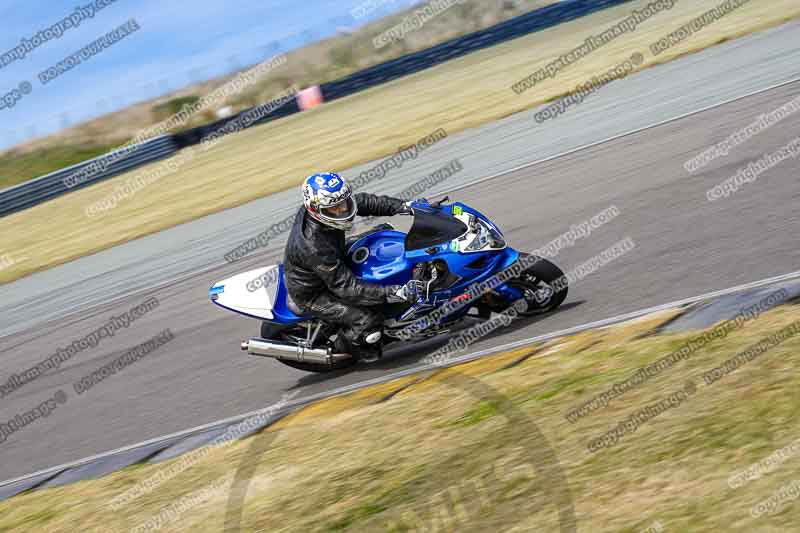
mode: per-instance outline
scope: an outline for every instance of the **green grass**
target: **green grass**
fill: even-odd
[[[47,148],[35,152],[22,154],[12,154],[0,157],[0,189],[7,188],[90,159],[106,153],[115,147],[114,146],[66,145],[61,147]]]
[[[480,401],[477,405],[453,422],[454,425],[465,427],[471,426],[479,423],[489,418],[496,416],[499,412],[498,403],[494,401]]]

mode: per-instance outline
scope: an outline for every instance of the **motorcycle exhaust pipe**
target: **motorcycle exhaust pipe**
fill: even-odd
[[[329,353],[329,349],[309,349],[295,343],[257,338],[251,338],[250,340],[241,342],[241,349],[251,355],[318,364],[327,365],[331,365],[335,362],[351,358],[351,354],[337,354]]]

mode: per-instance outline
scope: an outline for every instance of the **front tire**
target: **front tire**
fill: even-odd
[[[518,278],[509,282],[510,285],[524,292],[528,307],[526,311],[519,313],[523,316],[533,316],[553,311],[563,303],[568,293],[568,284],[567,279],[562,270],[547,259],[539,257],[537,261]],[[554,292],[547,300],[537,298],[544,294],[543,289],[549,286]],[[519,254],[525,257],[534,257],[529,254]]]

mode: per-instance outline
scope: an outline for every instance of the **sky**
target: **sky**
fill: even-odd
[[[414,5],[416,0],[35,0],[0,0],[0,108],[0,150],[32,138],[44,136],[78,123],[216,76],[236,71],[277,54],[335,34],[340,29],[350,29]],[[132,18],[139,27],[116,43],[45,83],[40,78],[40,74],[109,32],[127,23]],[[61,38],[49,31],[49,37],[19,59],[2,55],[72,15],[77,27],[64,27]],[[367,17],[355,18],[350,12],[358,6],[369,7]],[[99,3],[109,4],[96,10],[85,9],[79,19],[77,7],[95,6]]]

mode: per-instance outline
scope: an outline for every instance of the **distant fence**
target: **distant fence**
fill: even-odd
[[[89,160],[57,171],[10,188],[0,191],[0,216],[4,216],[33,206],[66,193],[89,185],[125,172],[150,162],[162,159],[177,152],[178,146],[171,135],[163,135],[146,141],[118,160],[108,165],[107,169],[86,181],[73,187],[67,187],[64,182],[65,178],[72,175],[83,168],[93,163],[95,159]]]
[[[632,1],[628,0],[567,0],[530,12],[474,33],[450,40],[430,48],[379,64],[352,74],[342,79],[319,85],[325,101],[337,99],[431,67],[457,57],[547,28],[611,7]],[[139,166],[171,155],[181,148],[200,143],[203,138],[215,132],[253,109],[249,109],[219,121],[170,136],[163,136],[149,140],[130,154],[80,185],[69,189],[61,181],[64,177],[95,161],[91,160],[44,176],[0,192],[0,217],[38,204],[65,193],[106,179]],[[274,109],[250,125],[261,124],[300,112],[297,101],[291,101]],[[268,103],[257,107],[265,107],[273,104]]]

